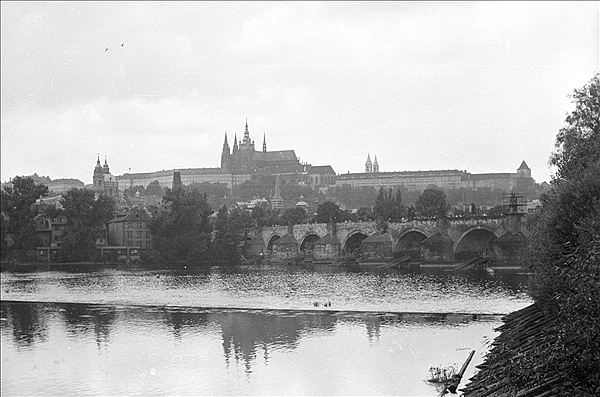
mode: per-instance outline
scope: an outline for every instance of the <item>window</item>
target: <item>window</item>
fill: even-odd
[[[129,231],[127,233],[127,238],[133,238],[133,232]]]
[[[149,239],[150,237],[150,232],[146,232],[146,238]]]
[[[142,238],[143,237],[143,233],[141,232],[137,232],[137,238]]]

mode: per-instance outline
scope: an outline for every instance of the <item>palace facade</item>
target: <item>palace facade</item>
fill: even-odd
[[[465,188],[476,189],[482,187],[488,187],[492,189],[500,189],[507,192],[521,189],[535,183],[531,175],[531,170],[523,160],[516,173],[497,173],[473,174],[460,170],[403,171],[399,172],[379,172],[379,165],[375,156],[375,161],[371,162],[370,155],[368,155],[364,173],[350,173],[338,175],[335,184],[339,186],[347,184],[353,187],[370,186],[376,188],[383,187],[404,186],[409,190],[423,190],[432,185],[442,189],[450,189]]]

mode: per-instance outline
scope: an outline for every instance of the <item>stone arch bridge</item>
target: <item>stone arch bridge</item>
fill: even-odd
[[[418,220],[398,223],[388,223],[388,232],[392,239],[392,249],[395,254],[404,255],[409,254],[411,258],[438,261],[466,260],[479,255],[491,256],[506,261],[518,261],[523,255],[527,242],[528,231],[521,227],[521,219],[524,214],[508,214],[501,217],[478,217]],[[310,251],[315,241],[330,234],[335,234],[345,254],[360,249],[360,241],[377,233],[377,225],[373,220],[364,222],[346,222],[333,225],[321,223],[298,224],[291,227],[281,226],[264,227],[258,236],[262,242],[264,252],[271,252],[274,241],[286,235],[292,234],[297,243],[298,253]]]

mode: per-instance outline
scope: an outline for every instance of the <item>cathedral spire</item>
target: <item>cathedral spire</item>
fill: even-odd
[[[365,173],[369,173],[373,172],[373,166],[371,161],[370,154],[368,154],[368,156],[367,160],[365,164]]]
[[[234,138],[233,152],[236,153],[238,150],[238,146],[237,133],[235,133]]]
[[[377,159],[377,157],[376,154],[374,159],[373,166],[373,172],[375,173],[379,172],[379,165]]]
[[[246,119],[245,130],[244,134],[243,143],[246,144],[250,143],[250,140],[248,126],[247,117]]]
[[[221,157],[221,168],[228,169],[229,169],[231,164],[230,157],[230,150],[227,138],[227,132],[225,132],[225,136]]]

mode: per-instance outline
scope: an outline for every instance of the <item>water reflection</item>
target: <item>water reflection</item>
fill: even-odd
[[[47,338],[47,325],[44,323],[45,319],[42,313],[44,309],[41,305],[2,305],[2,329],[9,328],[12,334],[13,340],[17,347],[22,348],[27,348],[45,342]]]
[[[261,350],[265,363],[268,362],[269,352],[275,350],[292,350],[296,347],[301,336],[317,332],[324,332],[333,330],[335,323],[339,320],[328,315],[310,314],[301,315],[296,313],[286,312],[272,313],[231,311],[218,316],[215,320],[221,328],[225,361],[228,366],[232,358],[236,363],[244,362],[246,372],[250,372],[251,362],[256,360],[257,350]]]
[[[432,365],[462,363],[465,349],[478,349],[479,359],[493,334],[492,328],[500,324],[499,317],[487,314],[511,312],[530,304],[526,279],[521,275],[496,273],[494,278],[471,274],[461,275],[437,269],[411,271],[343,269],[329,266],[184,268],[180,266],[169,269],[138,269],[96,268],[80,271],[73,268],[33,273],[3,272],[0,280],[2,304],[2,395],[42,394],[161,395],[274,395],[357,395],[361,394],[416,395],[437,395],[423,379]]]
[[[208,322],[208,313],[204,312],[189,312],[179,309],[171,309],[164,312],[166,323],[170,328],[176,340],[181,340],[183,333],[192,332],[196,329],[206,326]]]
[[[58,312],[64,321],[68,335],[74,337],[78,337],[89,333],[93,334],[98,348],[106,348],[110,342],[110,334],[114,323],[117,319],[117,314],[115,309],[111,307],[99,306],[93,306],[73,304],[57,304],[50,307],[52,311],[58,308]]]
[[[2,388],[4,395],[37,394],[72,394],[76,393],[114,395],[184,394],[235,395],[275,394],[344,395],[370,394],[415,395],[435,394],[430,385],[422,381],[430,365],[457,363],[465,353],[457,349],[476,348],[499,322],[499,317],[444,313],[435,314],[276,310],[248,310],[69,304],[2,302]],[[43,384],[51,384],[53,389],[43,388]]]

